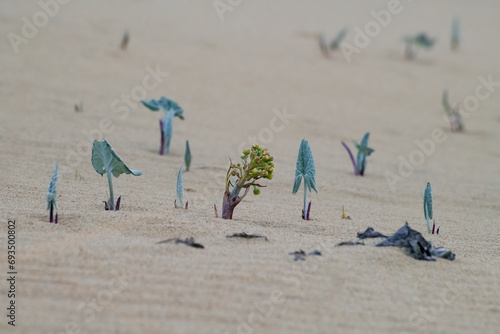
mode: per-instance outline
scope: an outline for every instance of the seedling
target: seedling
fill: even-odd
[[[75,112],[82,112],[83,110],[83,101],[79,101],[78,103],[74,105]]]
[[[460,113],[461,105],[462,104],[458,103],[452,108],[450,104],[448,98],[448,91],[444,89],[442,96],[442,104],[445,110],[449,120],[450,124],[450,128],[452,132],[460,132],[464,131],[463,119]]]
[[[430,221],[431,220],[433,216],[432,200],[431,185],[429,181],[424,192],[423,202],[424,204],[424,215],[427,222],[427,225],[428,233],[431,234]]]
[[[458,50],[460,41],[460,22],[458,18],[454,18],[452,21],[451,38],[451,49],[455,51]]]
[[[332,57],[332,51],[337,50],[341,47],[340,46],[348,31],[347,28],[343,28],[332,41],[329,46],[327,43],[324,35],[322,34],[319,35],[319,41],[320,49],[324,56],[328,58]]]
[[[184,206],[183,201],[183,195],[184,191],[183,189],[182,170],[182,166],[181,166],[178,172],[177,183],[177,188],[176,186],[177,192],[177,198],[174,202],[175,209],[176,208],[178,208],[177,203],[178,201],[181,209]],[[185,209],[188,209],[188,202],[186,202]]]
[[[56,186],[58,174],[58,164],[56,164],[47,193],[47,210],[50,210],[50,214],[49,219],[50,223],[54,222],[54,223],[58,224],[58,216],[57,212],[58,210],[57,205],[57,201]],[[55,221],[53,215],[54,209],[56,210],[55,219]]]
[[[189,171],[190,165],[191,165],[192,157],[190,149],[189,142],[190,141],[186,140],[186,146],[184,158],[186,167],[186,171]]]
[[[122,39],[120,46],[121,50],[126,50],[127,47],[129,42],[130,36],[128,31],[125,31],[123,36]]]
[[[313,189],[318,192],[316,185],[315,178],[315,165],[313,155],[307,140],[303,139],[300,144],[297,162],[296,167],[295,178],[292,193],[296,194],[300,186],[303,177],[304,180],[304,204],[302,212],[302,218],[305,220],[309,220],[310,216],[311,202],[307,205],[307,193]]]
[[[435,219],[433,222],[432,233],[430,234],[437,234],[438,236],[439,232],[439,227],[438,227],[436,232],[435,227]]]
[[[241,163],[233,164],[232,161],[226,175],[225,188],[222,207],[222,218],[227,219],[232,219],[234,209],[248,193],[251,186],[253,189],[253,195],[260,195],[260,187],[266,187],[255,182],[261,179],[265,179],[272,180],[274,169],[273,157],[269,154],[268,149],[264,148],[260,145],[254,144],[251,148],[242,152],[241,159]],[[241,189],[245,189],[244,194],[240,196]],[[231,177],[236,178],[233,185]],[[217,217],[217,209],[216,214]]]
[[[434,45],[436,41],[434,38],[430,38],[426,33],[422,32],[414,36],[404,36],[405,48],[405,57],[409,60],[413,60],[416,56],[416,52],[413,47],[424,49],[431,49]]]
[[[349,147],[343,141],[341,142],[343,146],[346,150],[350,157],[354,170],[354,174],[357,175],[364,176],[366,165],[366,158],[375,150],[369,147],[368,147],[369,133],[368,131],[364,136],[360,145],[356,141],[352,141],[358,150],[356,162],[351,151]]]
[[[153,111],[159,111],[161,108],[164,112],[164,118],[160,120],[161,140],[159,154],[161,155],[165,155],[169,154],[170,150],[170,143],[172,136],[173,118],[176,116],[183,120],[184,118],[183,113],[183,109],[174,101],[162,97],[158,100],[145,101],[141,100],[142,104],[148,108]]]
[[[111,174],[118,178],[122,174],[131,174],[137,176],[143,175],[141,171],[129,169],[119,156],[114,151],[110,144],[105,139],[101,141],[94,140],[92,150],[92,164],[97,173],[98,173],[102,176],[106,173],[108,180],[110,195],[109,200],[105,204],[106,210],[119,210],[121,196],[118,200],[115,207],[112,180]]]
[[[342,219],[346,219],[350,220],[351,218],[351,217],[347,215],[344,209],[344,205],[342,205],[342,213],[341,217]]]

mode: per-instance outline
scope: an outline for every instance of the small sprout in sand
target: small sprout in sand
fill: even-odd
[[[431,185],[429,181],[424,192],[423,202],[424,204],[424,215],[427,222],[427,225],[428,233],[431,234],[430,221],[433,217],[432,196],[431,189]]]
[[[452,21],[451,36],[451,49],[455,51],[458,50],[460,42],[460,21],[458,18],[454,18]]]
[[[297,162],[296,167],[295,178],[292,193],[296,194],[300,186],[303,177],[304,180],[304,201],[302,213],[302,218],[305,220],[309,220],[310,216],[311,202],[307,205],[307,193],[313,189],[318,192],[316,185],[315,178],[315,165],[314,160],[311,149],[307,141],[308,140],[303,139],[300,144]]]
[[[184,158],[185,163],[186,167],[186,171],[189,171],[190,165],[191,165],[192,157],[190,149],[189,142],[190,141],[186,140],[186,146]]]
[[[444,89],[442,96],[442,104],[445,110],[450,124],[450,128],[452,132],[460,132],[464,131],[463,120],[460,111],[462,104],[458,103],[453,107],[450,105],[448,97],[448,91]]]
[[[341,217],[342,219],[346,219],[350,220],[351,218],[351,217],[347,215],[344,209],[344,205],[342,205],[342,213]]]
[[[177,198],[174,202],[175,209],[176,208],[181,208],[184,206],[183,201],[183,195],[184,193],[182,175],[182,166],[181,166],[178,172],[177,183],[177,188],[176,186],[177,192]],[[188,209],[188,202],[186,202],[185,209]],[[177,202],[179,202],[179,206],[178,207]]]
[[[437,39],[431,38],[425,33],[423,32],[413,36],[404,36],[405,48],[405,57],[409,60],[415,59],[416,55],[415,47],[426,49],[431,49],[434,45]]]
[[[92,150],[92,164],[97,173],[98,173],[102,176],[106,173],[108,180],[110,194],[110,198],[105,204],[105,210],[119,210],[121,196],[119,197],[115,207],[112,180],[112,175],[118,178],[122,174],[131,174],[137,176],[142,175],[141,171],[129,169],[118,155],[114,151],[110,144],[105,139],[101,141],[94,140]]]
[[[84,108],[83,105],[83,101],[79,101],[78,103],[74,105],[74,108],[75,112],[83,112]]]
[[[353,142],[358,150],[357,157],[356,161],[355,161],[352,153],[348,146],[343,141],[341,142],[344,147],[348,153],[350,157],[354,170],[354,174],[357,175],[363,176],[365,171],[366,165],[366,159],[370,154],[374,152],[374,150],[368,146],[369,133],[367,132],[364,136],[360,145],[355,140]]]
[[[50,214],[49,219],[50,223],[54,222],[54,223],[58,224],[58,215],[57,210],[58,212],[57,203],[57,197],[56,186],[58,174],[58,164],[56,164],[55,170],[54,170],[48,190],[47,195],[47,210],[50,210]],[[55,220],[53,215],[54,209],[56,210],[55,218]]]
[[[274,159],[270,154],[267,148],[254,144],[251,148],[243,151],[241,157],[241,163],[233,164],[232,161],[226,175],[225,188],[222,207],[222,218],[227,219],[232,219],[234,209],[247,194],[252,186],[254,195],[260,194],[258,187],[266,187],[255,182],[261,179],[265,179],[272,180],[274,169]],[[244,193],[240,196],[241,189],[245,189]],[[231,180],[232,176],[233,182]]]
[[[169,154],[170,150],[170,142],[172,137],[173,119],[176,116],[183,120],[184,118],[183,114],[183,110],[175,101],[164,98],[166,97],[162,97],[158,100],[145,101],[141,100],[142,104],[148,108],[153,111],[159,111],[161,108],[164,112],[164,118],[160,120],[161,140],[159,154],[161,155],[165,155]]]
[[[346,35],[348,31],[347,28],[343,28],[331,42],[328,46],[324,35],[322,34],[319,35],[319,41],[320,49],[322,53],[325,57],[329,58],[332,56],[332,52],[339,49],[342,42]]]
[[[121,50],[126,50],[129,42],[130,36],[128,31],[125,31],[123,36],[122,39],[120,46]]]

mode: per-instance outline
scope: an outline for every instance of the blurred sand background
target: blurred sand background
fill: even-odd
[[[211,1],[70,1],[15,53],[7,37],[10,31],[20,35],[24,16],[31,21],[41,9],[37,2],[3,1],[0,5],[0,95],[1,273],[7,272],[6,237],[8,218],[17,221],[17,320],[13,329],[3,315],[0,332],[25,333],[496,333],[500,330],[500,168],[500,86],[465,119],[466,133],[450,133],[441,104],[442,89],[449,89],[452,103],[473,95],[481,77],[500,81],[500,3],[496,1],[401,1],[402,11],[348,63],[341,52],[326,60],[319,51],[316,35],[322,31],[330,39],[345,26],[351,29],[344,42],[353,45],[355,27],[363,28],[373,18],[369,13],[387,8],[388,1],[243,1],[220,19]],[[213,204],[221,205],[228,159],[238,160],[240,144],[251,145],[248,136],[260,137],[277,162],[275,176],[258,197],[249,194],[236,209],[233,222],[214,218]],[[352,240],[369,226],[385,234],[393,234],[406,221],[436,245],[453,249],[456,261],[418,262],[395,248],[376,249],[370,240],[366,246],[334,247],[338,242]],[[147,99],[165,96],[178,102],[185,109],[185,121],[175,119],[170,156],[158,156],[160,116],[133,102],[126,113],[114,112],[121,97],[141,87],[149,68],[169,73],[155,89],[147,91]],[[105,212],[102,202],[109,197],[107,179],[96,174],[90,162],[91,139],[102,119],[110,119],[112,130],[104,135],[130,168],[142,170],[140,178],[126,175],[113,179],[115,196],[123,195],[120,212]],[[302,137],[308,139],[315,157],[319,192],[312,194],[312,221],[301,220],[302,188],[296,196],[291,194],[298,148]],[[447,139],[392,191],[384,174],[398,171],[399,155],[407,159],[418,148],[414,141],[429,139],[435,128],[442,128]],[[360,140],[366,131],[371,132],[370,145],[376,152],[369,157],[365,178],[356,177],[340,141]],[[402,36],[422,31],[438,39],[436,46],[410,62],[403,58]],[[185,139],[190,141],[194,165],[184,176],[185,196],[190,202],[189,210],[174,210],[176,173],[183,161]],[[56,161],[60,168],[58,185],[59,225],[47,223],[46,193]],[[435,218],[441,234],[428,236],[422,208],[423,192],[427,181],[432,182]],[[461,18],[461,44],[458,53],[449,49],[452,17]],[[265,137],[276,112],[294,115],[286,126]],[[192,236],[206,247],[202,250],[158,241]],[[270,241],[226,239],[226,235],[242,231],[267,235]],[[296,263],[288,252],[322,250],[323,256]],[[2,315],[8,305],[6,280],[2,279],[0,290]],[[130,42],[126,51],[118,49],[124,30],[130,30]],[[353,220],[340,219],[342,204]],[[74,112],[74,104],[81,100],[85,111]],[[68,155],[79,150],[79,160],[68,160]]]

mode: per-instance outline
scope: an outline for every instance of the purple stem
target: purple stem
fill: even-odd
[[[215,218],[218,218],[218,214],[216,205],[214,204]]]
[[[54,222],[53,221],[53,204],[51,201],[50,206],[50,223]]]
[[[161,141],[159,153],[160,155],[164,155],[164,137],[163,126],[163,122],[164,121],[160,120],[160,125],[161,137]]]
[[[58,213],[56,213],[55,218],[55,224],[59,223],[58,222]]]
[[[115,210],[118,211],[120,207],[121,197],[120,195],[119,198],[118,198],[116,203]]]
[[[310,215],[311,205],[312,202],[310,201],[308,205],[307,211],[306,220],[309,220]]]
[[[433,222],[432,234],[436,233],[435,232],[435,222]]]
[[[439,226],[436,233],[437,234],[439,234]]]
[[[188,208],[188,202],[187,200],[185,207],[186,211]]]
[[[353,164],[354,172],[355,175],[358,175],[358,171],[355,160],[351,151],[347,145],[343,141],[341,142],[344,147],[347,151],[350,157],[352,164]]]

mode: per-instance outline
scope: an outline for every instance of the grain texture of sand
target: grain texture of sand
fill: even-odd
[[[364,30],[370,21],[376,22],[371,12],[387,9],[390,1],[355,2],[351,1],[234,1],[220,17],[212,1],[87,0],[52,5],[53,15],[45,15],[38,1],[3,1],[0,5],[0,92],[1,276],[7,276],[7,221],[16,220],[16,327],[10,326],[2,315],[1,333],[498,333],[500,329],[500,146],[499,1],[401,1],[396,14],[348,61],[339,50],[328,60],[321,55],[316,36],[321,32],[331,39],[344,27],[350,28],[344,42],[355,46],[356,28]],[[214,218],[213,204],[221,205],[229,156],[234,160],[255,141],[267,147],[276,160],[275,177],[258,196],[248,195],[235,210],[233,221]],[[392,234],[406,221],[436,245],[449,247],[456,255],[455,261],[417,262],[396,248],[375,248],[369,240],[365,246],[333,247],[339,242],[352,240],[369,226],[384,234]],[[113,180],[115,196],[122,196],[120,212],[105,212],[102,201],[109,198],[107,180],[95,172],[90,161],[92,140],[105,137],[130,168],[142,170],[143,176],[123,175]],[[312,193],[311,221],[301,220],[302,195],[291,195],[300,139],[307,137],[315,158],[318,193]],[[185,120],[175,119],[170,156],[158,156],[160,115],[138,104],[138,100],[165,97],[174,99],[184,108]],[[368,130],[374,152],[369,158],[365,177],[356,177],[340,141],[360,140]],[[447,88],[453,103],[470,97],[464,133],[451,133],[443,117],[440,94]],[[187,139],[194,157],[191,170],[183,175],[189,210],[174,209],[175,183]],[[402,36],[423,31],[438,39],[434,49],[420,51],[414,61],[404,60]],[[58,195],[59,225],[47,223],[46,193],[56,161],[59,165]],[[428,236],[422,206],[423,192],[428,181],[433,186],[434,216],[441,234]],[[461,43],[458,51],[449,50],[452,18],[461,18]],[[416,162],[392,188],[386,180],[387,171],[397,175],[402,160]],[[193,236],[205,249],[158,241]],[[295,262],[289,252],[321,250],[323,255]],[[0,307],[7,313],[9,284],[4,278],[0,284]],[[225,238],[242,231],[265,235],[270,240]],[[124,31],[131,33],[126,51],[119,49]],[[11,32],[25,38],[13,47]],[[352,220],[340,219],[343,204]],[[35,18],[41,27],[23,27]],[[82,100],[83,111],[75,112],[74,105]]]

